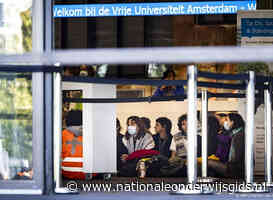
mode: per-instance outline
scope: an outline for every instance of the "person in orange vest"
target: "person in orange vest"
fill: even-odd
[[[62,167],[61,165],[62,173],[63,177],[70,179],[80,179],[82,180],[87,179],[88,174],[83,173],[83,148],[82,141],[83,143],[82,132],[82,111],[78,110],[74,110],[69,112],[67,116],[66,121],[67,128],[63,130],[62,135]]]

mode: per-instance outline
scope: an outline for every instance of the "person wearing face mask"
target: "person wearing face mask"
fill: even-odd
[[[120,171],[120,175],[123,176],[136,176],[137,174],[137,164],[138,162],[142,157],[140,152],[147,151],[154,151],[153,148],[155,147],[155,143],[153,139],[152,135],[145,131],[144,124],[142,120],[139,117],[135,116],[130,116],[127,120],[127,130],[124,137],[123,136],[122,141],[127,150],[128,154],[122,154],[120,158],[123,163]]]
[[[184,87],[179,85],[180,86],[168,86],[165,85],[158,87],[155,92],[153,96],[159,97],[166,96],[179,96],[184,95]],[[168,69],[168,70],[164,72],[162,80],[175,80],[176,75],[174,71],[170,69]]]
[[[123,154],[121,158],[124,162],[125,161],[129,154],[130,154],[138,150],[148,150],[153,149],[155,145],[152,135],[146,132],[144,128],[144,125],[140,118],[136,116],[132,116],[127,119],[127,132],[126,132],[124,137],[123,137],[122,141],[126,148],[127,148],[128,154],[124,154]]]
[[[213,172],[215,176],[223,177],[242,178],[244,175],[244,166],[245,146],[244,137],[245,125],[244,121],[240,115],[236,113],[229,113],[223,126],[225,130],[225,134],[226,139],[229,138],[230,143],[230,147],[227,154],[227,159],[225,160],[208,160],[208,171],[209,171]],[[219,137],[219,136],[223,135],[221,134],[217,136],[219,141],[221,139],[225,140],[224,139]],[[218,152],[218,156],[220,156],[220,152]],[[217,148],[217,151],[219,151],[219,148]]]

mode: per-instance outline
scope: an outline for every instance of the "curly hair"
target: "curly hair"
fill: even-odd
[[[185,114],[181,115],[178,119],[178,121],[177,125],[180,131],[182,131],[182,126],[181,125],[182,121],[188,120],[187,119],[187,114]]]

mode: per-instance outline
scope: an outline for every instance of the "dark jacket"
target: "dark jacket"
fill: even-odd
[[[229,154],[229,158],[227,164],[227,175],[232,177],[237,178],[244,177],[244,173],[245,165],[244,167],[245,157],[245,135],[243,130],[231,136],[232,137],[231,141],[231,145]]]
[[[122,162],[120,158],[122,154],[128,154],[128,151],[124,144],[123,145],[122,139],[124,136],[122,134],[118,133],[117,136],[117,170],[119,170],[122,164]]]
[[[160,155],[162,155],[168,158],[171,156],[170,146],[171,144],[172,138],[171,134],[167,139],[168,140],[164,140],[160,138],[160,134],[155,134],[157,135],[153,135],[154,143],[155,141],[155,146],[154,150],[156,150],[160,152]]]

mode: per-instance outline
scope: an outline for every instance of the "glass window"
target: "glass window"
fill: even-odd
[[[164,0],[146,0],[145,2],[137,0],[131,0],[95,2],[92,0],[54,0],[53,12],[55,31],[55,48],[59,49],[94,48],[145,47],[188,46],[237,46],[236,35],[237,12],[241,10],[249,11],[256,10],[256,0],[244,0],[240,1],[230,0],[182,0],[178,1]]]
[[[7,73],[2,72],[0,75],[0,124],[0,178],[6,180],[25,180],[32,179],[33,172],[32,167],[32,103],[32,91],[31,74]]]
[[[163,77],[164,70],[165,72],[167,69],[165,64],[149,64],[148,67],[148,76],[154,78]]]
[[[4,0],[0,0],[0,29],[1,41],[7,41],[6,45],[0,44],[0,54],[21,54],[32,50],[32,0],[7,0],[9,1]]]

